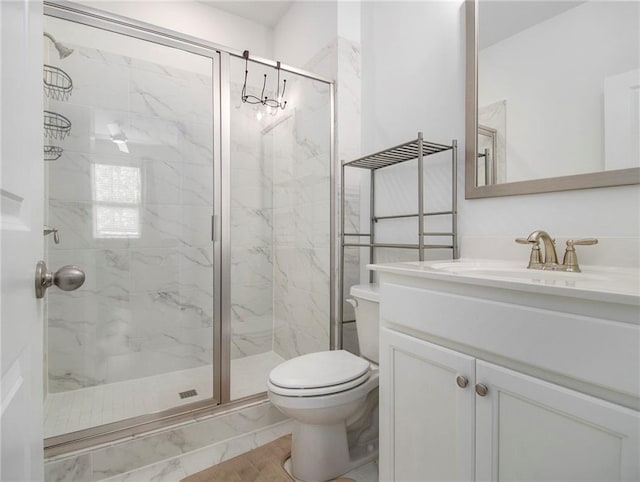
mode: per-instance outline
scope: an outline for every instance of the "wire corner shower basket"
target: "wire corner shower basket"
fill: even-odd
[[[50,98],[57,100],[68,100],[73,90],[73,83],[71,77],[63,70],[57,67],[45,64],[43,67],[43,77],[44,93]]]
[[[54,161],[60,158],[63,152],[63,150],[61,147],[49,145],[45,145],[43,155],[44,153],[44,161]]]
[[[63,139],[70,134],[71,126],[71,121],[66,117],[61,114],[45,110],[44,113],[44,130],[45,134],[48,138],[59,139]]]

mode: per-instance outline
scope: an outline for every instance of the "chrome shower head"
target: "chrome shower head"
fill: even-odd
[[[74,49],[69,48],[58,42],[54,44],[59,54],[61,60],[71,55],[74,51]]]
[[[61,43],[55,40],[55,38],[50,34],[44,31],[43,35],[51,40],[59,54],[59,59],[64,59],[70,55],[75,51],[72,49],[67,47]]]

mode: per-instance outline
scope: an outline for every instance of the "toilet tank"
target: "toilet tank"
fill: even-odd
[[[350,292],[351,298],[355,300],[355,307],[356,325],[360,355],[377,364],[379,361],[379,289],[378,284],[362,284],[352,286]]]

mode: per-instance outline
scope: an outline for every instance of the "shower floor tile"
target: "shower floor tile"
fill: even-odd
[[[231,360],[231,400],[234,400],[259,393],[267,390],[267,379],[270,371],[285,360],[279,355],[272,351],[264,353]]]
[[[190,369],[171,372],[159,375],[64,392],[49,394],[46,399],[44,410],[44,429],[45,437],[51,437],[133,417],[160,411],[212,397],[212,366],[208,365]],[[259,393],[266,390],[266,379],[270,370],[285,359],[272,352],[231,360],[231,400]],[[197,395],[181,399],[179,393],[196,389]]]

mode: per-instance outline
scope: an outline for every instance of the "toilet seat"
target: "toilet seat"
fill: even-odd
[[[308,388],[285,388],[277,386],[270,381],[267,382],[268,390],[279,395],[295,397],[307,397],[329,395],[345,391],[361,385],[369,379],[370,375],[368,372],[359,377],[349,382],[342,384],[334,385],[326,387]]]
[[[305,397],[312,396],[327,395],[348,390],[364,383],[370,377],[370,363],[366,360],[356,356],[344,350],[335,350],[308,354],[291,359],[272,370],[269,376],[268,383],[269,390],[283,396]]]

